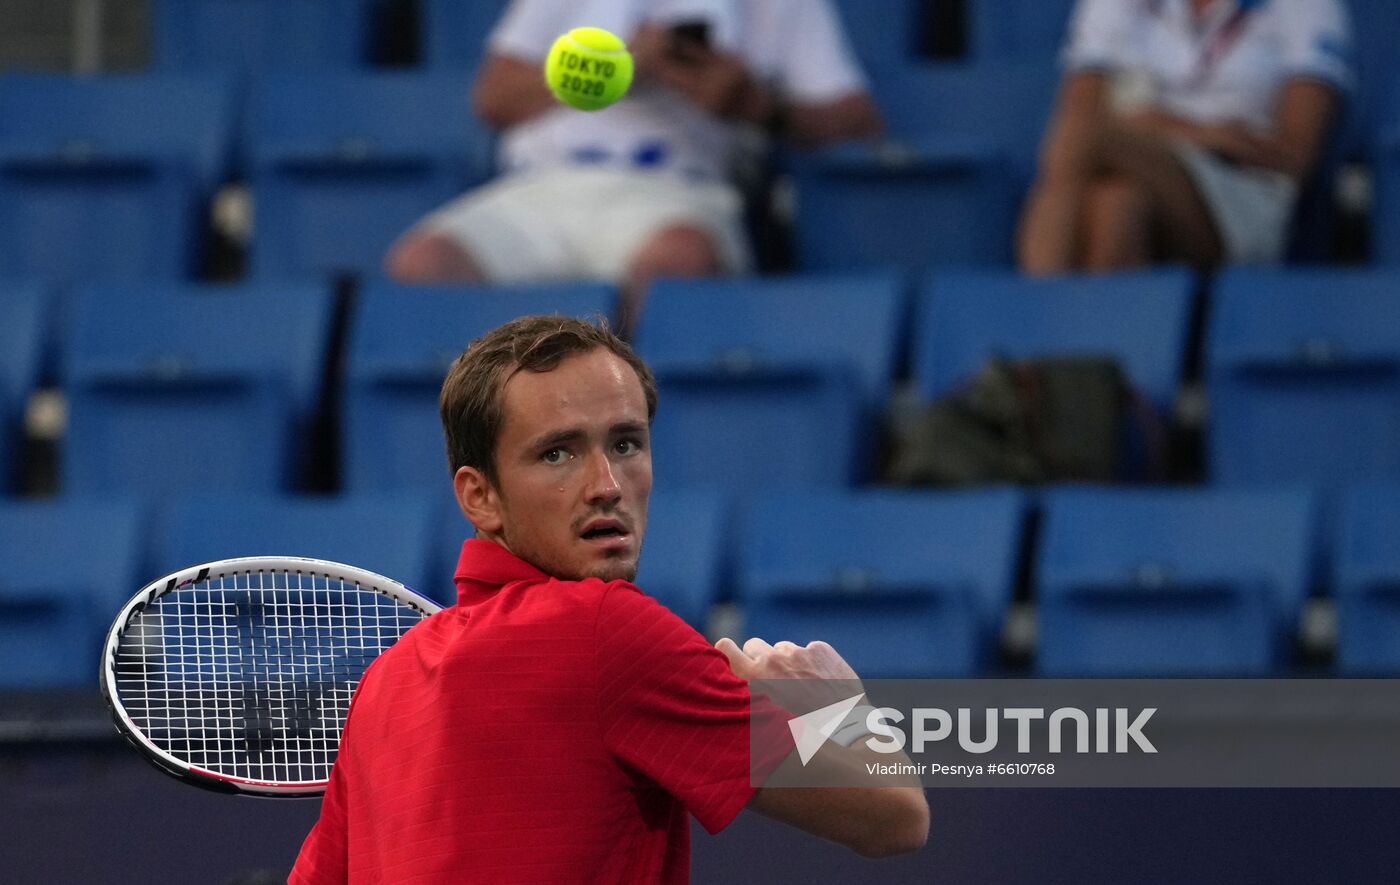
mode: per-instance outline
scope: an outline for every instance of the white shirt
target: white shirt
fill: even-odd
[[[642,22],[671,23],[702,18],[709,22],[712,45],[743,57],[751,72],[793,104],[821,104],[865,90],[864,78],[829,0],[513,0],[489,39],[490,51],[541,65],[556,37],[575,27],[596,25],[628,39]],[[738,160],[750,129],[706,114],[663,85],[635,83],[628,96],[610,108],[590,113],[562,107],[512,128],[502,136],[502,165],[509,171],[583,163],[656,169],[696,178],[725,178]]]
[[[1189,0],[1078,0],[1063,58],[1068,69],[1104,69],[1114,74],[1119,102],[1153,107],[1203,124],[1241,122],[1262,133],[1271,132],[1280,91],[1288,80],[1299,77],[1325,81],[1344,93],[1353,86],[1351,29],[1347,12],[1340,0],[1215,0],[1198,21]]]

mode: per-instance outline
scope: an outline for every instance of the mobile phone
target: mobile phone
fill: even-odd
[[[670,27],[670,51],[672,55],[683,57],[696,51],[707,51],[710,47],[710,22],[704,19],[694,19],[677,22]]]

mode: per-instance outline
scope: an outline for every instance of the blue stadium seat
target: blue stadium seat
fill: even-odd
[[[984,65],[929,65],[872,71],[872,89],[888,125],[890,140],[880,145],[842,144],[793,157],[797,196],[795,231],[799,265],[807,270],[884,266],[921,267],[954,265],[1010,266],[1018,205],[1033,176],[1038,143],[1051,106],[1055,77],[1041,65],[1001,63]]]
[[[1070,19],[1076,0],[968,0],[969,56],[981,60],[999,59],[1034,58],[1046,66],[1046,77],[1055,77],[1059,70],[1053,67],[1055,54],[1066,38]]]
[[[433,67],[465,71],[474,71],[486,55],[488,37],[508,4],[508,0],[424,0],[420,4],[420,25],[425,63]]]
[[[914,374],[920,393],[926,397],[941,397],[970,379],[990,357],[1022,358],[1059,354],[1099,354],[1116,358],[1134,385],[1164,411],[1172,406],[1181,378],[1189,332],[1193,279],[1187,270],[1169,269],[1112,275],[1029,279],[1010,273],[945,273],[928,276],[921,292],[914,341]]]
[[[286,555],[324,559],[364,568],[396,580],[434,599],[444,598],[431,565],[437,525],[437,509],[428,495],[412,493],[334,497],[284,497],[235,494],[216,496],[200,493],[182,498],[164,509],[156,557],[160,574],[212,560],[247,556]]]
[[[1060,676],[1259,676],[1278,672],[1287,663],[1314,565],[1315,523],[1312,495],[1302,491],[1282,490],[1246,491],[1061,489],[1046,495],[1036,589],[1040,630],[1036,665],[1041,674]]]
[[[860,277],[803,277],[776,279],[668,280],[654,285],[636,335],[636,345],[657,376],[662,398],[653,430],[653,457],[658,483],[685,486],[723,485],[739,492],[767,485],[843,485],[863,479],[874,454],[867,442],[893,378],[905,315],[904,287],[899,277],[887,275]]]
[[[1394,55],[1396,46],[1400,44],[1400,6],[1389,0],[1344,0],[1351,12],[1355,60],[1358,84],[1354,100],[1355,111],[1353,133],[1359,141],[1394,119],[1396,91],[1394,87],[1395,75]]]
[[[1314,482],[1331,492],[1358,481],[1386,478],[1400,479],[1400,321],[1400,270],[1363,271],[1232,269],[1219,278],[1207,345],[1207,388],[1211,406],[1208,438],[1210,474],[1215,481],[1226,483]]]
[[[993,661],[1000,626],[1012,597],[1023,519],[1023,500],[1016,491],[1002,490],[956,493],[810,491],[762,493],[745,514],[738,582],[744,611],[744,635],[804,644],[818,639],[830,642],[863,677],[966,676],[981,672]]]
[[[59,281],[151,278],[174,279],[191,276],[199,267],[208,199],[228,175],[232,146],[233,105],[229,85],[220,78],[170,75],[98,75],[81,77],[35,74],[0,75],[0,203],[6,215],[0,230],[0,276],[37,276]]]
[[[1340,673],[1357,676],[1400,675],[1400,543],[1400,483],[1378,483],[1355,488],[1346,498],[1335,557],[1335,591],[1338,620],[1337,665]]]
[[[1377,74],[1365,81],[1369,90],[1381,93],[1382,98],[1373,98],[1371,106],[1358,112],[1371,115],[1359,123],[1357,127],[1370,126],[1358,137],[1369,151],[1374,177],[1374,203],[1371,215],[1371,257],[1377,262],[1389,265],[1400,264],[1400,74],[1387,72],[1384,76]],[[1400,18],[1400,5],[1396,5],[1393,10]],[[1393,60],[1393,43],[1388,58]]]
[[[162,68],[188,70],[221,68],[256,73],[272,69],[357,66],[368,58],[374,16],[380,0],[153,0],[151,11],[154,62]]]
[[[144,579],[144,529],[141,508],[131,502],[70,500],[62,502],[0,501],[0,562],[5,563],[0,578],[0,689],[37,689],[92,686],[96,683],[102,638],[124,602],[139,590]]]
[[[451,482],[437,400],[448,367],[473,339],[520,315],[557,313],[576,317],[611,316],[616,308],[616,290],[601,284],[547,285],[519,287],[403,287],[382,283],[364,288],[353,316],[350,337],[344,431],[347,488],[358,490],[449,487]]]
[[[393,241],[424,215],[491,175],[491,136],[468,111],[466,78],[459,73],[324,73],[259,77],[251,92],[247,149],[256,216],[249,258],[255,275],[270,277],[350,272],[380,277],[384,258]]]
[[[62,486],[66,492],[159,495],[203,489],[271,492],[294,487],[318,397],[327,354],[332,305],[331,292],[312,284],[210,287],[158,283],[150,286],[95,285],[80,291],[73,330],[65,344],[65,383],[71,417],[63,447]]]
[[[38,384],[48,338],[50,293],[40,284],[15,280],[0,280],[0,314],[4,319],[0,324],[0,494],[15,489],[18,479],[17,467],[25,408],[30,396]]]
[[[702,633],[706,630],[710,609],[723,595],[729,567],[731,534],[727,531],[731,523],[727,497],[716,489],[657,488],[650,497],[647,526],[636,584]]]
[[[835,5],[851,47],[865,70],[904,66],[913,63],[919,51],[918,43],[923,26],[924,0],[836,0]]]

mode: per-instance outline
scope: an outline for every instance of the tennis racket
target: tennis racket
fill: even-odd
[[[99,681],[118,730],[160,769],[188,783],[221,792],[271,796],[306,796],[324,792],[354,691],[368,665],[407,630],[441,608],[397,582],[368,571],[328,561],[288,557],[255,557],[224,560],[187,568],[148,584],[125,605],[106,637]]]

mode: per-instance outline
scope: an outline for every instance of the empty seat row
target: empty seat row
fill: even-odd
[[[492,174],[492,137],[470,113],[462,73],[267,74],[258,78],[243,102],[231,79],[215,75],[119,75],[84,77],[14,73],[0,76],[0,205],[7,207],[6,223],[0,227],[0,277],[34,275],[56,280],[191,279],[201,270],[212,197],[239,169],[249,185],[255,206],[249,258],[253,274],[266,277],[362,273],[379,276],[387,247],[418,218]]]
[[[1400,559],[1391,540],[1400,528],[1400,485],[1374,485],[1355,489],[1336,535],[1320,534],[1312,494],[1300,489],[1212,490],[1059,489],[1041,497],[1042,530],[1033,545],[1032,593],[1039,626],[1034,662],[1036,673],[1065,676],[1254,676],[1292,672],[1305,599],[1319,576],[1333,588],[1338,616],[1337,668],[1347,674],[1400,673]],[[737,602],[744,636],[833,643],[865,677],[960,676],[998,672],[998,642],[1016,591],[1031,509],[1024,495],[1010,489],[952,493],[802,490],[766,493],[740,504],[717,490],[658,489],[653,497],[638,584],[696,627],[705,630],[714,603]],[[98,644],[116,610],[141,584],[183,566],[238,556],[295,555],[349,562],[399,579],[444,604],[453,603],[452,570],[469,526],[445,496],[399,494],[297,499],[206,495],[152,506],[108,501],[0,504],[0,553],[7,565],[0,586],[0,680],[10,688],[83,683],[94,675]],[[1317,551],[1333,547],[1336,566],[1319,573]]]
[[[850,485],[870,481],[887,398],[906,357],[917,392],[928,401],[957,392],[990,358],[1074,354],[1112,357],[1147,401],[1169,411],[1185,372],[1195,282],[1189,273],[1172,271],[1039,281],[992,273],[936,274],[924,280],[912,305],[898,275],[666,281],[656,286],[634,341],[661,381],[662,399],[654,430],[658,478],[681,485]],[[203,288],[173,285],[95,286],[79,290],[61,352],[72,423],[63,446],[63,489],[80,494],[123,488],[142,494],[202,487],[294,491],[323,441],[317,419],[341,394],[326,388],[335,301],[324,285],[300,284]],[[1400,477],[1400,325],[1393,322],[1400,273],[1237,270],[1216,281],[1205,351],[1210,477],[1223,484],[1306,481],[1333,488],[1364,478]],[[617,293],[604,285],[468,289],[414,288],[366,286],[350,313],[340,437],[344,452],[343,485],[352,490],[437,487],[446,479],[436,398],[448,364],[473,338],[522,313],[610,316]],[[10,380],[9,438],[34,372],[34,346],[5,354],[23,363]]]

